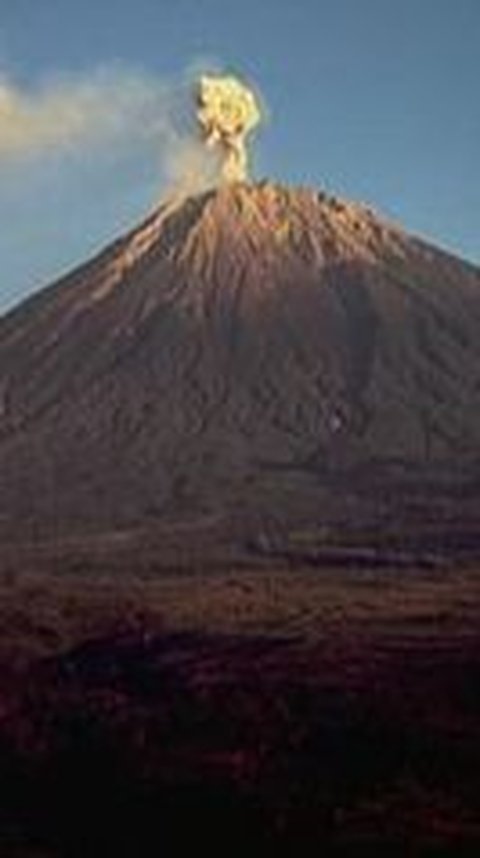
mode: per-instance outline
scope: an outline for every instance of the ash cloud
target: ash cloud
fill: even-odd
[[[15,170],[17,179],[21,180],[21,170],[15,169],[22,164],[34,169],[43,164],[73,162],[86,156],[93,161],[97,157],[101,165],[127,157],[149,161],[156,169],[159,189],[166,193],[194,193],[216,184],[221,172],[219,152],[208,150],[201,138],[196,120],[193,90],[199,71],[197,67],[175,80],[160,78],[140,72],[120,68],[95,71],[85,76],[58,76],[33,86],[22,86],[5,74],[0,74],[0,170]]]
[[[247,123],[243,114],[246,105],[252,110],[254,96],[230,77],[222,77],[216,64],[203,65],[195,64],[176,79],[167,79],[124,68],[98,69],[85,76],[57,75],[35,85],[21,85],[0,70],[0,170],[11,169],[23,164],[34,165],[87,156],[93,159],[97,156],[105,165],[105,154],[113,160],[134,153],[138,159],[149,159],[157,168],[159,186],[168,193],[193,193],[215,185],[225,174],[225,151],[233,163],[243,152],[243,139],[257,119]],[[225,102],[223,88],[230,87],[227,119],[237,118],[241,106],[242,132],[225,127],[225,117],[212,123],[212,94],[222,96],[221,105]],[[205,91],[202,111],[198,112],[195,98],[200,83]],[[235,164],[234,178],[239,176],[239,165]]]
[[[252,89],[238,79],[230,75],[217,75],[200,75],[197,90],[197,119],[200,126],[205,145],[221,153],[222,159],[220,171],[220,180],[224,182],[245,182],[248,178],[248,168],[247,137],[260,122],[262,117],[259,104]]]

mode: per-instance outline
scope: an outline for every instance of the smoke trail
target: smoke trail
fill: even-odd
[[[218,184],[220,172],[220,163],[217,153],[207,150],[198,140],[193,137],[178,135],[174,143],[165,147],[163,154],[163,169],[166,185],[166,193],[183,196],[202,192]]]
[[[161,82],[138,73],[120,70],[98,71],[87,77],[79,78],[60,78],[30,89],[22,88],[4,76],[0,78],[0,159],[14,161],[37,158],[112,144],[116,139],[120,142],[140,138],[145,141],[157,134],[162,138],[165,134],[166,125],[165,104],[167,100],[166,86]]]
[[[0,169],[23,162],[35,162],[110,151],[113,156],[130,151],[138,153],[138,158],[156,159],[161,184],[170,192],[184,194],[198,192],[223,180],[244,180],[247,174],[246,138],[260,119],[259,103],[252,91],[235,78],[216,71],[207,73],[197,64],[176,80],[165,80],[139,72],[119,68],[98,70],[84,77],[59,77],[32,87],[22,87],[0,73]]]

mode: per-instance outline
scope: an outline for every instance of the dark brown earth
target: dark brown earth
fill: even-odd
[[[480,674],[478,570],[453,570],[449,572],[328,570],[260,571],[140,578],[105,576],[52,577],[19,575],[4,579],[0,589],[0,825],[2,858],[188,855],[192,836],[198,849],[219,856],[231,851],[285,850],[304,855],[476,856],[480,847]]]
[[[163,206],[142,225],[65,279],[34,296],[0,321],[0,858],[114,858],[189,854],[191,834],[201,852],[265,854],[269,849],[305,856],[477,856],[480,852],[479,564],[480,560],[480,278],[478,270],[388,224],[366,208],[310,191],[263,185],[234,186]]]

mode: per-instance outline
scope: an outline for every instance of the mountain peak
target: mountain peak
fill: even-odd
[[[194,197],[173,198],[164,204],[122,242],[117,247],[106,278],[105,291],[113,282],[118,282],[136,265],[152,254],[157,261],[161,258],[190,267],[191,271],[211,276],[213,266],[218,264],[229,269],[236,263],[240,268],[263,267],[277,276],[283,268],[301,266],[316,267],[336,258],[375,261],[387,250],[394,254],[402,254],[405,234],[374,215],[369,208],[307,189],[290,188],[268,182],[254,184],[229,183]]]
[[[319,516],[342,516],[351,503],[378,510],[381,496],[396,502],[414,491],[431,500],[479,478],[480,385],[471,367],[479,366],[480,272],[392,226],[365,207],[307,189],[293,189],[263,181],[257,184],[232,183],[194,197],[168,200],[136,228],[92,260],[0,320],[0,532],[12,533],[115,529],[176,516],[274,517],[292,525],[297,519],[317,527]]]

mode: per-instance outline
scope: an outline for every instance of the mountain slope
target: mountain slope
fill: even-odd
[[[0,532],[10,538],[113,530],[173,520],[213,517],[255,520],[270,517],[282,523],[318,523],[330,515],[351,516],[386,497],[403,504],[410,492],[423,493],[427,510],[432,498],[470,491],[474,496],[480,475],[480,276],[478,270],[390,226],[365,208],[307,190],[291,190],[266,183],[233,186],[161,207],[144,224],[68,277],[29,300],[0,320]]]

